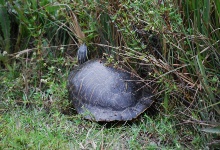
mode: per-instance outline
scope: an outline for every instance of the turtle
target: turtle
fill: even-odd
[[[107,61],[102,59],[96,59],[88,60],[87,53],[87,47],[84,43],[79,47],[77,55],[79,65],[69,73],[68,79],[67,86],[69,94],[69,98],[77,112],[82,115],[85,119],[91,120],[99,122],[103,121],[107,122],[114,121],[127,121],[132,120],[137,117],[148,108],[150,107],[153,102],[152,97],[152,93],[144,88],[142,83],[137,80],[139,79],[130,72],[124,69],[119,69],[107,64]]]

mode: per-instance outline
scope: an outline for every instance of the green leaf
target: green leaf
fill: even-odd
[[[216,126],[218,127],[206,128],[200,130],[208,133],[219,134],[220,134],[220,126]]]
[[[0,8],[1,6],[2,5],[5,4],[5,1],[3,0],[1,2],[0,0],[0,5],[1,3]]]

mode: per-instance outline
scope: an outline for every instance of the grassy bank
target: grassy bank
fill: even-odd
[[[0,136],[0,147],[12,149],[85,149],[89,148],[94,149],[186,149],[213,148],[218,147],[220,112],[219,100],[220,90],[220,61],[219,30],[220,6],[219,2],[214,0],[208,1],[204,0],[202,5],[195,0],[191,1],[167,1],[163,3],[151,0],[137,1],[104,1],[100,0],[94,1],[62,1],[51,2],[47,0],[38,1],[32,0],[5,1],[0,2],[0,81]],[[67,74],[76,66],[76,55],[78,40],[74,27],[73,13],[75,14],[86,38],[82,40],[88,44],[90,59],[101,57],[104,53],[108,60],[118,66],[123,66],[130,69],[143,80],[147,87],[149,87],[155,96],[154,116],[145,114],[133,122],[123,123],[100,124],[84,120],[81,116],[77,115],[68,100],[68,95],[66,87]]]
[[[0,119],[1,123],[0,126],[1,140],[0,145],[1,149],[171,149],[200,148],[205,140],[205,138],[195,131],[195,133],[185,127],[183,128],[180,124],[174,127],[175,122],[172,117],[167,117],[159,116],[155,118],[151,118],[144,114],[140,120],[127,123],[122,123],[118,122],[109,124],[105,123],[100,124],[84,120],[79,115],[70,116],[64,115],[58,112],[50,113],[43,110],[22,108],[19,108],[3,114]],[[181,129],[183,133],[180,134],[179,129]]]

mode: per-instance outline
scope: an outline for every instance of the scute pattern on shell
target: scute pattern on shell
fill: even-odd
[[[134,76],[127,72],[111,67],[107,67],[104,63],[97,59],[95,60],[91,60],[81,65],[76,69],[71,72],[68,78],[68,88],[70,100],[72,101],[75,108],[79,114],[83,114],[86,119],[98,121],[115,121],[113,120],[124,121],[131,120],[135,118],[149,107],[150,107],[153,101],[151,99],[152,93],[144,91],[145,90],[141,88],[141,84],[139,84]]]

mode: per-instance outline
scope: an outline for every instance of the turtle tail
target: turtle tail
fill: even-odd
[[[87,50],[87,46],[84,44],[82,44],[79,48],[78,52],[77,53],[77,59],[79,64],[82,64],[88,60]]]

